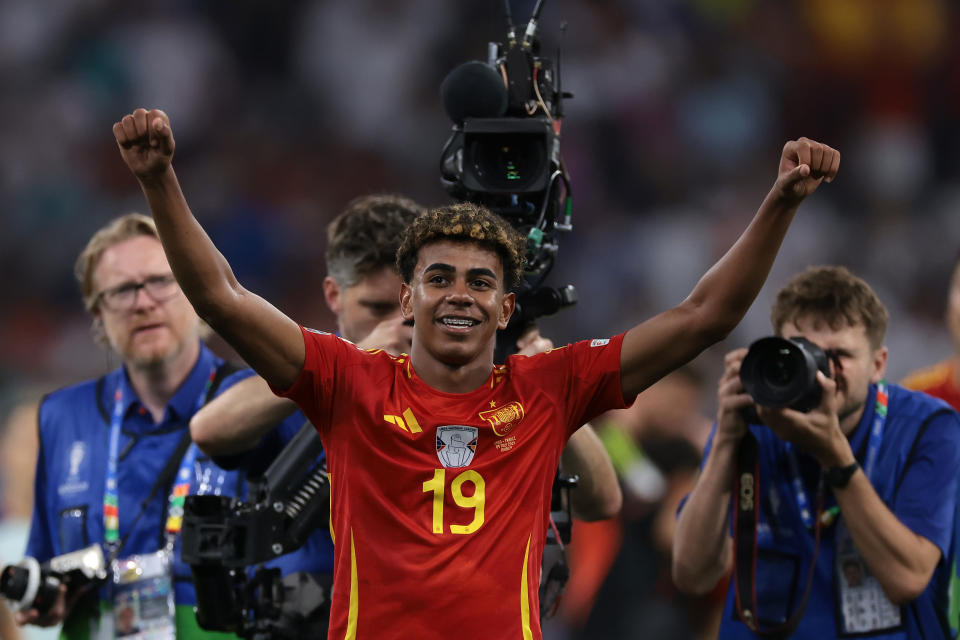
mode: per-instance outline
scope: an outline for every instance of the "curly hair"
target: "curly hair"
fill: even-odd
[[[341,288],[352,287],[365,277],[386,267],[395,268],[397,252],[402,234],[415,218],[425,212],[424,208],[408,198],[392,194],[376,194],[353,199],[346,207],[327,227],[328,242],[326,256],[327,272]]]
[[[477,244],[496,253],[502,262],[506,290],[512,290],[519,284],[522,277],[525,258],[525,239],[513,229],[507,221],[483,207],[472,203],[459,203],[452,205],[436,208],[417,218],[404,234],[396,259],[398,271],[405,282],[409,283],[412,279],[420,249],[426,245],[444,240]]]
[[[774,330],[778,332],[788,322],[794,322],[803,316],[812,315],[825,321],[833,329],[843,326],[863,326],[872,347],[876,349],[882,346],[889,317],[887,310],[876,294],[866,282],[841,266],[815,266],[807,269],[790,280],[778,293],[771,311],[771,320]]]

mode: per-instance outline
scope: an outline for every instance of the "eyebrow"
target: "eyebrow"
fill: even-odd
[[[491,269],[480,267],[467,269],[466,273],[467,277],[486,276],[496,280],[496,275]],[[450,273],[455,273],[456,269],[451,265],[444,263],[433,263],[426,268],[424,272],[439,271]]]

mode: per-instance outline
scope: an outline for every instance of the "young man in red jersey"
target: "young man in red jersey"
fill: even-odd
[[[824,180],[834,179],[840,155],[828,146],[804,139],[785,144],[777,180],[744,234],[702,279],[683,303],[613,338],[581,342],[532,357],[511,357],[503,367],[492,364],[496,331],[505,327],[516,303],[510,289],[520,275],[524,245],[507,223],[484,209],[466,204],[434,210],[410,227],[397,258],[403,282],[400,297],[403,316],[415,320],[410,357],[363,351],[339,338],[303,328],[267,302],[243,288],[190,211],[171,165],[175,141],[165,113],[138,109],[113,126],[122,157],[138,179],[153,212],[174,273],[198,313],[280,393],[294,399],[321,430],[331,474],[335,564],[330,636],[348,638],[540,638],[536,587],[553,476],[564,442],[577,427],[604,410],[623,406],[645,388],[729,333],[742,317],[762,285],[797,207]],[[452,441],[467,442],[468,454],[445,461],[439,455]]]

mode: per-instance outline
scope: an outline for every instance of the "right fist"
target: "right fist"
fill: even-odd
[[[718,408],[717,421],[717,436],[723,435],[733,439],[738,439],[746,433],[747,425],[743,417],[743,409],[753,404],[753,399],[745,392],[740,377],[740,370],[742,362],[747,352],[746,348],[740,348],[726,354],[724,361],[725,369],[718,386],[717,403]]]
[[[139,180],[146,180],[161,176],[168,168],[172,160],[175,145],[168,117],[162,110],[154,109],[149,111],[139,108],[113,125],[113,131],[123,158],[130,169]]]

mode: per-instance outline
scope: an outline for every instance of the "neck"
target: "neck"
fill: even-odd
[[[840,428],[844,435],[849,439],[852,435],[859,423],[865,411],[865,405],[862,405],[861,407],[850,414],[841,419],[839,423]]]
[[[150,413],[155,423],[162,421],[168,403],[193,369],[199,355],[199,340],[169,360],[145,364],[126,362],[126,369],[132,386],[141,402]]]
[[[411,349],[411,364],[419,377],[427,384],[433,388],[446,393],[467,393],[476,389],[486,382],[493,368],[492,353],[489,358],[479,358],[463,364],[447,364],[428,354],[420,352],[414,345]]]

